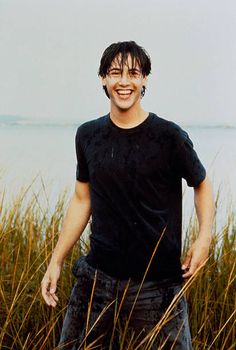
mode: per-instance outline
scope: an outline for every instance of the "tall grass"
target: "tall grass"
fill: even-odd
[[[40,291],[40,284],[53,249],[57,240],[65,212],[68,198],[66,192],[62,193],[58,200],[52,213],[40,205],[39,195],[32,192],[30,197],[26,197],[26,192],[31,190],[29,186],[28,190],[19,191],[18,195],[10,202],[6,202],[4,192],[0,199],[0,340],[0,349],[46,349],[51,350],[56,347],[71,288],[75,280],[71,273],[71,268],[74,260],[81,254],[86,254],[89,245],[86,237],[76,244],[65,263],[58,286],[59,306],[55,309],[48,308],[42,299]],[[232,350],[236,348],[236,244],[236,225],[233,213],[229,211],[226,225],[218,232],[214,231],[214,238],[212,242],[209,260],[206,266],[184,287],[186,292],[189,304],[189,316],[194,350],[214,349],[219,350]],[[189,223],[184,246],[185,251],[198,232],[196,218],[192,217]],[[123,329],[123,336],[121,336],[121,343],[123,350],[132,349],[132,336],[127,329]],[[148,337],[146,345],[141,343],[139,349],[148,349],[147,343],[150,344],[154,333]],[[165,318],[158,323],[156,330],[165,323]],[[39,191],[44,191],[46,196],[45,188]]]

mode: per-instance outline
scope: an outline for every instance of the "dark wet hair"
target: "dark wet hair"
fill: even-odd
[[[131,57],[132,66],[132,70],[135,66],[136,61],[137,62],[141,70],[143,76],[148,76],[151,72],[151,61],[150,57],[146,51],[134,41],[126,41],[114,43],[107,47],[103,53],[100,63],[100,66],[98,71],[98,75],[105,78],[111,66],[112,62],[116,59],[119,54],[121,58],[117,62],[120,66],[121,72],[123,72],[123,67],[127,62],[129,53]],[[108,94],[106,86],[103,86],[103,88],[108,98],[109,98],[109,94]],[[141,96],[143,97],[145,93],[145,85],[142,89]]]
[[[98,75],[104,78],[107,74],[110,67],[114,59],[120,54],[121,58],[118,62],[122,71],[123,71],[123,66],[127,63],[128,55],[131,54],[132,64],[132,68],[136,67],[134,66],[136,61],[140,67],[143,76],[148,76],[151,71],[151,61],[149,56],[147,52],[140,46],[134,41],[125,41],[123,42],[119,42],[111,44],[110,46],[106,48],[102,56],[98,73]]]

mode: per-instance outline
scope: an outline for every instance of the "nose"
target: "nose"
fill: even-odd
[[[129,78],[128,80],[128,75],[127,74],[123,72],[124,73],[120,76],[119,83],[123,85],[124,85],[128,84]]]

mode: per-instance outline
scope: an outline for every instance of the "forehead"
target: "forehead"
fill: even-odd
[[[130,54],[128,54],[126,60],[124,57],[123,59],[123,63],[122,60],[121,54],[118,54],[113,60],[110,68],[119,68],[123,69],[125,65],[126,66],[130,69],[131,68],[140,68],[140,66],[138,62],[134,57],[132,63],[132,58]]]

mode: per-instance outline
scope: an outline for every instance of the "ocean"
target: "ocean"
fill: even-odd
[[[75,134],[79,124],[70,124],[64,123],[53,124],[22,122],[0,123],[0,192],[4,194],[6,203],[17,195],[24,188],[27,196],[32,197],[32,193],[37,196],[42,206],[47,205],[47,209],[52,211],[59,196],[66,190],[68,199],[74,190],[76,166],[75,141]],[[234,207],[236,196],[236,182],[235,178],[236,162],[236,127],[214,127],[188,126],[180,125],[183,129],[187,131],[202,162],[207,170],[208,174],[212,181],[215,197],[219,194],[217,216],[217,220],[222,225],[226,223],[228,210]],[[187,186],[183,179],[183,223],[187,223],[193,211],[193,190]]]

